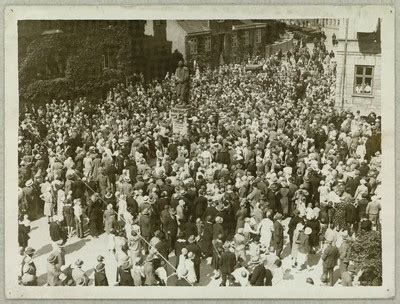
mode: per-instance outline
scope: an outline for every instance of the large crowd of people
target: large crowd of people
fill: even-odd
[[[267,286],[276,285],[287,279],[288,268],[293,274],[312,270],[309,260],[318,256],[322,261],[321,285],[333,285],[338,278],[345,287],[353,285],[354,274],[349,257],[349,241],[364,231],[380,228],[381,178],[380,174],[381,128],[380,117],[373,113],[365,116],[334,107],[336,70],[335,63],[323,43],[317,42],[312,50],[298,45],[288,52],[252,62],[263,65],[262,71],[247,71],[244,64],[230,64],[193,73],[190,80],[190,95],[187,107],[187,132],[173,133],[170,110],[182,102],[176,95],[176,75],[167,75],[162,81],[138,82],[114,87],[103,101],[91,102],[84,97],[77,100],[54,100],[40,106],[28,105],[21,109],[18,143],[19,175],[19,222],[18,239],[22,257],[19,279],[22,285],[37,285],[35,258],[35,249],[29,246],[31,221],[47,217],[49,235],[42,237],[52,244],[52,250],[47,259],[47,286],[107,286],[110,279],[105,272],[104,254],[115,255],[117,284],[121,286],[168,286],[171,275],[176,277],[173,284],[179,286],[201,285],[205,264],[213,269],[212,277],[223,286]],[[76,260],[73,266],[65,264],[64,244],[76,238],[97,238],[103,234],[107,235],[102,254],[94,253],[92,261]],[[97,262],[93,279],[89,279],[81,265]],[[290,266],[283,265],[282,260],[290,256]],[[333,274],[338,265],[341,275],[336,279]],[[307,284],[318,284],[311,279],[307,279]]]

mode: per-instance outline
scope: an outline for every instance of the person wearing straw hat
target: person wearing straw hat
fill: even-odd
[[[144,239],[143,241],[143,245],[146,255],[149,251],[148,244],[153,234],[153,232],[154,224],[150,214],[150,210],[148,208],[144,209],[140,215],[139,219],[139,223],[141,234],[141,235]]]
[[[23,275],[22,273],[21,281],[22,285],[27,286],[37,286],[36,268],[32,267],[32,264],[25,264],[22,269]]]
[[[104,229],[107,235],[110,233],[111,229],[115,227],[116,223],[116,214],[113,208],[113,206],[112,204],[108,204],[107,207],[108,208],[104,211],[103,216]]]
[[[79,238],[84,238],[83,219],[83,212],[81,204],[81,200],[78,198],[73,201],[74,205],[73,207],[74,213],[75,226],[76,234]]]
[[[332,240],[326,240],[327,245],[321,257],[321,258],[323,262],[323,272],[327,277],[328,282],[329,286],[333,286],[334,284],[334,268],[337,264],[338,259],[340,255],[338,250],[337,247],[332,244]]]
[[[36,268],[35,264],[33,260],[33,255],[34,255],[36,251],[31,247],[27,247],[26,249],[25,247],[24,255],[21,261],[21,270],[20,274],[22,277],[23,273],[23,267],[28,264],[32,267],[34,268],[35,275],[36,273]]]
[[[298,239],[299,245],[298,249],[297,264],[297,271],[301,271],[304,265],[308,270],[312,270],[311,269],[308,264],[308,256],[310,251],[309,240],[309,236],[313,230],[309,227],[305,227],[304,231],[300,231]]]
[[[51,252],[47,259],[47,285],[50,286],[57,286],[59,280],[59,276],[61,272],[60,268],[57,264],[57,256],[52,253]]]
[[[237,260],[246,261],[246,254],[245,250],[246,244],[246,238],[244,235],[244,233],[243,228],[239,228],[233,238],[233,241],[235,245],[235,255]]]
[[[347,231],[344,231],[342,234],[342,242],[339,248],[339,257],[340,261],[339,268],[341,274],[346,271],[348,270],[348,268],[350,260],[349,255],[350,257],[350,249],[349,236]]]
[[[78,259],[77,259],[74,264],[75,267],[72,269],[72,273],[71,273],[73,281],[74,279],[75,284],[78,284],[78,280],[81,278],[85,278],[88,282],[87,274],[86,276],[84,269],[83,271],[82,267],[84,263],[82,260]]]
[[[250,261],[249,264],[253,270],[251,274],[250,275],[250,279],[249,281],[251,286],[264,286],[265,282],[266,274],[266,268],[264,264],[259,255],[255,256],[253,256]]]
[[[281,224],[282,218],[282,214],[278,213],[276,213],[274,217],[274,225],[273,240],[273,244],[276,256],[280,258],[281,253],[283,249],[284,235],[283,229],[284,230],[282,223]]]
[[[196,276],[196,283],[198,283],[200,279],[200,267],[202,254],[200,246],[196,243],[196,238],[194,235],[190,235],[188,239],[188,243],[186,246],[186,247],[188,251],[193,253],[194,254],[194,258],[193,260],[194,264],[194,268]]]
[[[34,214],[35,192],[33,188],[34,183],[32,179],[28,179],[30,180],[26,181],[25,186],[22,190],[23,192],[22,200],[23,202],[22,206],[22,211],[27,212],[28,215],[30,220],[34,220],[36,218],[36,214]]]
[[[232,272],[234,271],[236,264],[236,259],[235,254],[231,251],[229,242],[225,242],[223,245],[223,249],[224,251],[221,255],[221,257],[219,261],[220,265],[220,270],[222,278],[222,280],[220,286],[226,286],[227,279],[228,280],[230,284],[232,280]]]

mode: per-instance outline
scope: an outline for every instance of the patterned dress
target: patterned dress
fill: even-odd
[[[339,202],[335,204],[335,212],[333,218],[333,222],[336,227],[339,226],[340,230],[344,228],[346,224],[345,213],[345,203],[343,202]]]

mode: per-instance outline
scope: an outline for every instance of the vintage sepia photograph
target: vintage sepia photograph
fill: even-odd
[[[385,79],[383,69],[384,43],[384,22],[388,27],[387,10],[363,15],[345,16],[342,9],[338,15],[295,16],[282,14],[239,18],[225,14],[219,18],[130,18],[94,15],[89,18],[54,17],[17,19],[15,27],[17,68],[15,130],[15,147],[7,146],[15,178],[6,191],[14,191],[6,210],[11,210],[6,235],[13,239],[13,255],[6,255],[8,266],[7,278],[16,283],[11,295],[38,297],[58,297],[58,289],[67,297],[75,295],[93,296],[77,287],[104,287],[103,291],[119,289],[133,299],[137,292],[153,287],[160,294],[169,287],[205,288],[202,293],[219,289],[226,295],[240,287],[266,287],[265,291],[256,290],[264,297],[272,290],[284,290],[283,296],[291,291],[310,289],[335,293],[356,289],[362,298],[363,292],[393,285],[394,275],[383,270],[384,253],[394,249],[393,190],[390,177],[394,172],[393,141],[394,121],[389,112],[395,101],[383,97]],[[383,173],[384,161],[390,171]]]

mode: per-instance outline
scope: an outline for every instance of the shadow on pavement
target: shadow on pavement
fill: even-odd
[[[64,247],[65,253],[65,254],[69,254],[75,251],[77,251],[81,249],[86,243],[90,241],[91,240],[81,239],[80,240],[72,244],[67,245]]]
[[[51,252],[52,250],[53,249],[51,244],[48,244],[41,247],[41,248],[37,250],[34,257],[36,258],[40,256]]]

